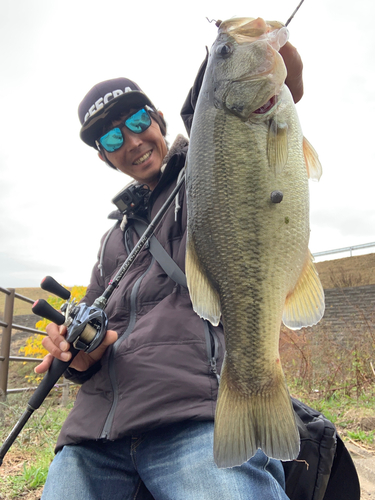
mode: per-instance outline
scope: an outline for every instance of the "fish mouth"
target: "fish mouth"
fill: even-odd
[[[278,96],[276,95],[274,95],[263,105],[253,112],[253,113],[258,114],[264,114],[268,112],[270,110],[277,104],[278,100]]]

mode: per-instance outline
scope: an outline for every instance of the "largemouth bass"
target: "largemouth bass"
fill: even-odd
[[[279,337],[281,321],[289,328],[295,329],[316,324],[324,314],[324,293],[308,249],[309,233],[309,203],[308,178],[320,179],[321,167],[316,152],[303,136],[291,94],[285,85],[286,69],[278,50],[288,39],[287,29],[280,23],[250,18],[238,18],[222,22],[210,53],[193,120],[187,163],[188,227],[186,270],[188,286],[194,310],[202,317],[217,325],[222,317],[226,342],[226,350],[215,417],[214,458],[219,467],[230,467],[244,463],[260,448],[270,457],[285,460],[295,459],[299,452],[299,435],[279,356]]]

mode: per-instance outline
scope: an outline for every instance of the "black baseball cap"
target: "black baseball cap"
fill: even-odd
[[[148,105],[154,109],[156,109],[149,98],[142,91],[136,83],[126,78],[118,78],[107,80],[97,84],[86,94],[79,106],[78,113],[82,127],[80,131],[80,136],[83,141],[90,146],[96,148],[95,142],[100,135],[105,124],[123,108],[136,108]]]

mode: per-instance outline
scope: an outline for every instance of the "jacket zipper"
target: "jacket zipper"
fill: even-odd
[[[215,376],[219,385],[220,382],[220,376],[217,371],[217,362],[219,346],[219,342],[216,333],[210,329],[209,323],[207,320],[203,320],[204,328],[206,343],[208,362],[210,366],[210,370]]]
[[[125,331],[112,347],[109,359],[109,376],[113,393],[113,401],[101,434],[99,439],[108,439],[113,422],[114,416],[117,406],[119,394],[117,381],[115,367],[114,358],[117,351],[122,342],[132,333],[136,320],[136,300],[141,282],[144,277],[148,272],[156,259],[152,258],[150,264],[144,273],[138,278],[133,287],[130,297],[130,317],[128,326]]]

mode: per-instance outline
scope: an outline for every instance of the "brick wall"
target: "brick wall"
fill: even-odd
[[[358,334],[365,329],[373,328],[375,334],[375,285],[367,285],[363,286],[342,288],[337,288],[325,290],[325,313],[323,318],[319,324],[309,330],[313,330],[317,328],[325,328],[331,330],[333,336],[342,335],[344,331],[353,334]]]

